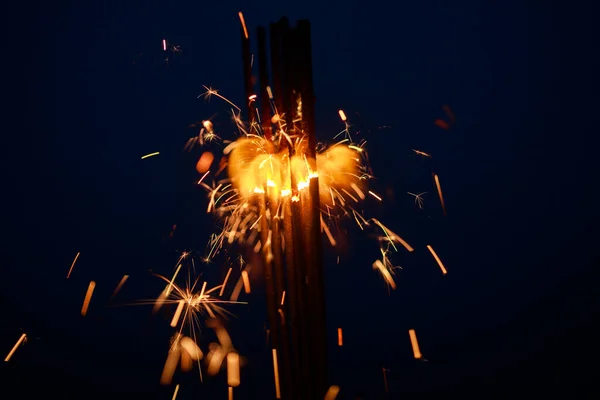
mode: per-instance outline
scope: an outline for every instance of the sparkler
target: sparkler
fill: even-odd
[[[381,202],[381,197],[371,190],[366,190],[367,182],[371,177],[366,160],[366,142],[354,143],[347,137],[328,147],[320,146],[316,154],[316,160],[311,160],[307,155],[307,140],[285,129],[284,123],[278,120],[277,129],[271,141],[261,134],[251,133],[247,126],[240,125],[243,136],[226,146],[223,152],[226,159],[228,177],[219,179],[212,185],[206,184],[207,170],[198,183],[208,192],[209,203],[207,211],[215,213],[223,224],[221,230],[210,239],[206,258],[209,262],[226,244],[236,243],[252,247],[258,253],[272,235],[273,220],[282,220],[285,210],[289,208],[287,204],[300,202],[303,193],[307,193],[311,180],[318,177],[321,227],[331,245],[335,247],[336,241],[330,229],[330,223],[336,223],[340,216],[351,216],[361,230],[374,224],[383,235],[379,239],[392,243],[400,243],[411,252],[413,248],[376,219],[367,220],[356,207],[366,199],[366,193]],[[264,197],[274,205],[272,214],[264,215],[260,212],[260,203]],[[268,219],[268,236],[261,241],[259,233],[261,227],[259,223],[262,218]],[[422,193],[417,195],[411,193],[422,208]],[[226,97],[219,95],[227,104],[233,104]],[[204,163],[205,152],[197,164]],[[345,114],[340,110],[345,123]],[[217,90],[209,89],[213,95]]]
[[[287,265],[289,279],[309,280],[311,271],[301,271],[301,265],[306,262],[295,246],[307,244],[298,239],[311,229],[302,232],[297,228],[302,224],[309,227],[311,221],[298,219],[300,215],[307,217],[316,209],[316,227],[334,248],[337,242],[333,230],[344,216],[355,222],[361,231],[369,228],[377,231],[381,259],[373,261],[373,268],[379,272],[390,289],[396,289],[395,273],[400,267],[391,263],[391,253],[399,250],[396,243],[412,253],[413,247],[377,219],[365,217],[361,207],[367,200],[367,195],[381,203],[382,197],[367,187],[372,176],[368,162],[365,140],[355,141],[350,133],[351,126],[344,110],[337,110],[345,129],[332,137],[338,141],[328,145],[315,143],[311,115],[311,89],[302,88],[290,95],[282,89],[278,68],[273,68],[273,83],[275,91],[268,85],[262,85],[260,98],[253,92],[249,77],[253,59],[249,52],[249,35],[244,16],[239,12],[242,30],[247,99],[250,119],[247,123],[242,120],[240,107],[211,87],[204,86],[205,91],[198,96],[208,100],[213,96],[225,102],[231,109],[232,119],[239,134],[234,140],[225,140],[220,137],[211,120],[199,122],[200,132],[186,143],[185,149],[190,150],[194,145],[205,146],[221,143],[225,145],[220,160],[214,160],[219,155],[212,151],[204,151],[196,164],[196,169],[201,176],[196,183],[207,191],[207,212],[216,214],[220,227],[209,239],[204,261],[211,262],[227,246],[237,245],[250,248],[262,255],[265,263],[265,279],[271,280],[269,308],[276,307],[281,327],[286,325],[286,307],[290,308],[290,319],[293,325],[304,319],[296,304],[299,294],[293,283],[289,288],[290,303],[286,303],[286,288],[283,284],[283,265]],[[165,304],[178,304],[170,322],[176,331],[160,382],[169,383],[179,361],[183,370],[192,369],[191,360],[200,360],[204,357],[197,344],[196,332],[200,329],[200,315],[227,317],[228,311],[222,307],[223,303],[236,303],[242,288],[246,294],[251,293],[250,266],[244,266],[240,257],[240,276],[229,301],[221,299],[232,271],[230,267],[222,284],[208,290],[205,281],[197,291],[198,279],[183,288],[174,283],[182,265],[179,264],[171,280],[159,275],[168,284],[155,303],[155,309]],[[216,374],[222,363],[226,361],[229,398],[233,399],[233,388],[240,384],[239,356],[234,350],[224,328],[215,327],[220,343],[211,343],[206,359],[207,370],[210,375]],[[287,332],[271,319],[272,351],[276,398],[282,398],[282,385],[287,384],[289,349],[279,345],[279,335],[285,343]],[[259,53],[261,82],[267,82],[265,69],[264,30],[259,30]],[[415,358],[421,358],[415,333],[413,329],[409,332]],[[424,193],[407,193],[415,197],[415,203],[422,210]],[[340,388],[332,385],[324,398],[335,399]],[[433,176],[444,213],[445,208],[438,177]],[[427,245],[444,274],[446,270],[433,249]],[[293,341],[296,345],[304,340],[292,330]],[[282,51],[284,59],[291,49],[275,49],[272,42],[272,52]],[[424,151],[413,149],[415,154],[428,158],[433,157]],[[342,328],[338,328],[338,346],[343,346]],[[447,129],[448,123],[436,119],[436,124]],[[182,336],[185,326],[189,331],[189,336]],[[383,372],[387,393],[387,378],[385,368]],[[147,154],[142,159],[159,154]],[[280,371],[280,356],[284,373]],[[309,297],[309,302],[319,301]]]
[[[332,137],[338,141],[329,145],[316,143],[312,121],[312,92],[309,76],[284,82],[280,78],[284,68],[295,68],[290,77],[310,73],[310,66],[303,70],[290,60],[300,56],[278,42],[280,29],[289,29],[286,20],[272,26],[271,51],[274,90],[267,84],[264,28],[259,30],[259,73],[261,82],[260,99],[253,91],[251,80],[248,29],[240,13],[249,121],[245,123],[241,117],[241,108],[215,89],[207,86],[198,97],[217,97],[230,107],[239,138],[230,141],[220,138],[211,121],[205,121],[197,139],[191,138],[186,147],[192,142],[202,145],[221,142],[225,145],[217,173],[213,173],[216,153],[205,151],[197,162],[196,169],[202,176],[197,183],[207,191],[208,203],[207,212],[215,214],[220,225],[218,231],[212,234],[208,243],[205,261],[210,263],[225,246],[249,247],[263,258],[267,301],[277,397],[289,392],[289,349],[287,334],[291,335],[294,348],[316,345],[317,331],[310,331],[319,324],[319,317],[299,308],[298,302],[307,302],[310,310],[322,310],[323,306],[319,294],[319,272],[314,272],[312,257],[318,257],[319,250],[309,247],[320,243],[315,234],[320,231],[333,248],[337,243],[332,227],[338,227],[342,217],[350,217],[362,231],[368,228],[377,231],[381,257],[373,262],[373,268],[379,272],[390,289],[396,289],[395,274],[400,267],[391,263],[391,253],[398,251],[397,243],[411,253],[414,249],[405,240],[377,219],[365,217],[362,208],[368,196],[381,202],[382,197],[368,187],[368,181],[372,178],[364,140],[356,141],[350,133],[350,125],[345,110],[337,110],[345,129]],[[243,270],[232,295],[232,300],[237,298],[241,290],[250,293],[250,282],[247,270]],[[305,294],[295,282],[312,282],[310,295]],[[297,354],[301,361],[293,368],[310,368],[304,354]],[[410,193],[419,207],[423,207],[422,193]],[[414,149],[415,154],[430,158],[430,154]],[[343,346],[341,327],[338,331],[338,345]],[[314,347],[313,353],[326,352],[323,347]],[[301,324],[307,324],[305,333],[299,334]],[[286,289],[291,302],[285,303]],[[278,353],[282,362],[282,373],[278,361]],[[286,266],[286,283],[283,277]],[[227,176],[219,176],[225,170]]]
[[[393,264],[390,257],[400,243],[409,253],[414,250],[407,242],[377,219],[365,217],[361,208],[368,198],[382,202],[382,197],[367,187],[372,176],[368,162],[365,140],[355,141],[350,132],[351,125],[344,110],[337,111],[344,128],[332,138],[338,141],[329,145],[316,143],[312,118],[312,89],[309,76],[302,78],[298,88],[282,87],[279,68],[274,68],[272,81],[275,92],[269,85],[262,85],[259,98],[247,81],[246,87],[250,119],[245,123],[241,117],[241,108],[211,87],[204,86],[205,92],[199,95],[209,100],[213,95],[231,107],[232,119],[240,136],[234,140],[223,140],[215,130],[213,122],[208,119],[191,125],[200,128],[199,133],[186,143],[185,149],[219,143],[226,145],[217,167],[213,151],[204,151],[195,166],[201,176],[197,184],[208,192],[208,212],[217,216],[221,226],[209,239],[204,262],[211,262],[226,246],[237,245],[251,248],[255,253],[262,253],[276,300],[271,302],[276,306],[281,326],[292,325],[297,330],[301,329],[299,321],[317,321],[318,317],[303,315],[296,305],[302,280],[314,282],[318,279],[313,270],[303,270],[303,264],[311,264],[309,256],[300,254],[317,241],[313,232],[320,231],[334,248],[337,242],[332,228],[344,217],[355,222],[360,230],[376,229],[381,258],[372,262],[373,269],[379,272],[389,288],[396,289],[395,273],[400,267]],[[240,385],[240,355],[236,352],[224,327],[215,318],[226,318],[231,314],[224,306],[228,304],[246,304],[237,300],[242,288],[246,294],[251,293],[250,268],[240,256],[240,276],[229,301],[222,298],[233,268],[229,268],[221,285],[210,288],[189,270],[185,288],[177,285],[176,279],[188,254],[183,252],[171,279],[157,275],[167,286],[153,303],[155,311],[164,305],[177,305],[169,325],[175,329],[160,382],[169,385],[179,364],[183,371],[190,371],[197,361],[201,380],[200,360],[205,360],[208,375],[215,375],[226,362],[229,399],[233,399],[233,388]],[[289,371],[289,349],[272,339],[272,355],[276,398],[281,398]],[[215,329],[219,343],[210,343],[206,358],[197,343],[202,321],[206,315],[210,318],[205,325]],[[249,55],[249,36],[244,16],[239,12],[243,35],[245,71],[249,71],[253,63],[253,56]],[[259,51],[261,84],[266,82],[265,32],[259,30]],[[86,316],[96,283],[90,281],[81,311],[81,316]],[[310,347],[316,343],[291,330],[292,343]],[[415,331],[411,329],[409,333],[415,359],[422,359]],[[284,58],[293,58],[290,48],[276,49],[272,45],[272,51]],[[446,211],[438,176],[433,176],[444,215]],[[444,275],[448,272],[433,248],[426,245]],[[338,386],[329,386],[325,399],[335,399],[340,391]],[[17,349],[26,339],[24,332],[4,361],[9,361]],[[424,192],[416,194],[408,192],[422,210]],[[170,46],[162,39],[163,51],[180,52],[179,46]],[[119,292],[129,276],[125,274],[112,294],[111,299]],[[283,286],[284,264],[287,277],[299,285]],[[67,275],[68,280],[81,253],[76,254]],[[448,106],[443,107],[452,124],[456,120]],[[343,346],[342,328],[337,328],[338,346]],[[439,119],[434,122],[446,130],[451,125]],[[424,151],[413,149],[415,154],[428,158],[433,157]],[[387,394],[387,369],[382,369]],[[144,159],[161,154],[155,151],[140,158]],[[308,302],[314,305],[319,299],[308,296]],[[279,328],[271,322],[271,327],[276,337]],[[172,399],[176,399],[179,389],[176,384]],[[286,341],[287,330],[283,329],[280,335]],[[323,352],[323,348],[311,348],[311,352]],[[317,331],[307,331],[309,336]]]
[[[409,253],[414,250],[407,242],[377,219],[365,217],[361,207],[367,200],[367,195],[381,203],[382,197],[368,188],[371,173],[364,140],[354,141],[350,132],[351,126],[344,110],[337,110],[345,129],[332,137],[338,141],[328,145],[315,143],[311,115],[312,89],[309,85],[293,91],[293,97],[282,88],[278,68],[274,68],[273,87],[262,85],[260,97],[250,91],[247,96],[251,119],[246,124],[241,117],[241,108],[211,87],[204,86],[205,92],[199,95],[208,100],[214,95],[229,106],[240,138],[231,141],[223,140],[215,130],[211,119],[201,120],[199,133],[185,144],[186,151],[195,145],[227,144],[216,167],[215,153],[204,151],[196,164],[196,170],[202,175],[197,184],[208,192],[208,212],[216,214],[221,224],[220,229],[210,237],[204,262],[211,262],[225,246],[238,245],[251,248],[256,253],[262,253],[265,263],[271,267],[270,276],[278,302],[274,302],[280,317],[280,326],[293,325],[299,331],[301,318],[314,322],[313,316],[297,315],[298,287],[316,277],[309,271],[299,271],[306,260],[301,253],[311,244],[304,240],[315,232],[304,227],[314,224],[334,248],[337,243],[332,229],[344,217],[355,222],[361,231],[370,228],[377,230],[381,258],[371,264],[382,276],[389,288],[396,289],[395,273],[400,267],[393,264],[390,257],[400,243]],[[158,275],[167,285],[157,299],[152,301],[155,310],[165,305],[177,305],[169,325],[175,330],[161,377],[161,383],[169,385],[178,366],[184,371],[190,371],[196,361],[202,381],[200,361],[204,359],[209,375],[216,375],[225,362],[229,399],[233,400],[233,388],[240,386],[240,356],[235,350],[228,333],[216,320],[231,315],[225,304],[246,304],[237,300],[242,288],[247,295],[251,292],[250,267],[240,258],[240,276],[229,301],[222,298],[233,268],[229,268],[222,284],[211,288],[188,268],[188,279],[184,288],[175,283],[188,254],[184,252],[178,260],[176,269],[171,279]],[[289,356],[284,346],[278,355],[277,340],[273,339],[272,357],[276,397],[281,399]],[[210,343],[206,358],[197,342],[204,316],[211,318],[205,324],[215,330],[219,343]],[[90,280],[80,315],[86,316],[96,283]],[[415,359],[423,359],[414,329],[409,329],[409,335]],[[281,282],[285,263],[287,276],[299,278],[298,286],[288,287],[289,295]],[[28,337],[24,332],[5,358],[7,363]],[[244,16],[239,12],[246,52],[249,48],[249,36]],[[426,246],[445,276],[448,272],[431,245]],[[446,210],[438,176],[434,174],[434,181],[444,214]],[[333,384],[325,395],[325,400],[334,400],[341,389]],[[422,210],[424,192],[416,194],[408,192]],[[115,297],[130,276],[124,275],[110,298]],[[163,51],[180,52],[179,47],[169,45],[162,39]],[[292,330],[293,342],[307,346],[315,342],[305,342]],[[261,62],[260,81],[266,82],[266,62]],[[337,328],[338,346],[343,347],[343,328]],[[446,130],[451,126],[448,122],[438,119],[434,123]],[[80,255],[78,251],[67,274],[68,280]],[[443,107],[452,124],[456,119],[448,106]],[[384,388],[388,392],[387,370],[383,368]],[[433,158],[424,151],[412,149],[419,156]],[[261,47],[258,58],[266,59],[265,49]],[[314,215],[318,216],[315,221],[297,219]],[[245,56],[245,62],[252,68],[253,58]],[[161,154],[155,152],[142,156],[141,160]],[[176,400],[179,389],[177,384],[171,400]],[[258,42],[266,40],[263,29]],[[266,332],[277,331],[277,327],[272,325]],[[309,296],[308,302],[320,301]],[[285,341],[286,329],[280,332]],[[318,353],[323,348],[309,349]],[[284,48],[275,51],[291,52]]]
[[[78,252],[75,257],[71,265],[67,275],[67,278],[68,280],[74,267],[80,255],[80,252]]]

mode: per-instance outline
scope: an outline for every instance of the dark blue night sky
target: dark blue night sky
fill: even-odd
[[[549,2],[386,2],[378,0],[366,2],[239,2],[127,2],[105,1],[13,5],[7,13],[4,60],[7,69],[2,163],[4,176],[1,261],[2,271],[0,353],[3,358],[24,330],[31,338],[0,371],[3,391],[15,398],[171,398],[173,388],[158,385],[171,334],[166,313],[151,317],[151,306],[116,307],[107,300],[124,273],[131,275],[116,304],[157,297],[164,285],[147,271],[170,274],[180,252],[187,249],[202,251],[215,222],[206,212],[206,194],[195,185],[197,152],[182,152],[187,139],[196,133],[189,124],[211,117],[222,136],[234,137],[225,102],[196,99],[207,84],[240,105],[244,100],[238,11],[243,11],[251,32],[282,17],[311,20],[317,135],[327,142],[343,127],[336,112],[342,108],[368,145],[376,192],[385,194],[384,203],[367,202],[366,212],[380,219],[415,247],[415,253],[399,252],[394,259],[403,267],[391,296],[370,263],[379,255],[376,240],[350,224],[340,266],[335,263],[336,254],[328,250],[326,267],[331,383],[341,385],[340,399],[384,399],[382,367],[389,368],[390,398],[415,398],[428,393],[459,398],[497,393],[551,393],[559,388],[571,390],[570,398],[584,398],[595,375],[598,307],[598,207],[594,198],[598,179],[595,68],[591,10]],[[248,358],[236,399],[269,398],[273,376],[263,332],[262,294],[259,281],[248,306],[232,306],[231,335],[240,352]],[[176,377],[182,388],[177,399],[228,398],[223,373],[201,385],[195,373]],[[88,317],[78,315],[89,280],[98,282]],[[413,360],[407,330],[415,328],[427,363]],[[434,125],[435,118],[445,118],[443,104],[452,108],[457,122],[447,131]],[[440,176],[448,213],[444,218],[431,177],[433,171]],[[161,42],[164,37],[183,51],[165,62]],[[449,270],[444,277],[424,246],[432,244]],[[406,192],[428,192],[421,212]],[[344,348],[334,347],[337,326],[344,327]],[[77,251],[82,253],[68,282],[64,278]],[[220,265],[207,265],[207,274],[222,279]],[[417,156],[410,149],[421,149],[433,155],[432,161]],[[144,161],[139,157],[156,150],[162,154]],[[172,224],[179,225],[175,238],[167,240]]]

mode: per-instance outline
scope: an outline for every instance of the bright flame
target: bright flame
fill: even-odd
[[[242,137],[231,145],[228,166],[228,172],[234,186],[243,198],[249,201],[254,195],[266,193],[271,198],[287,197],[291,194],[309,187],[311,179],[319,177],[319,188],[321,205],[333,208],[338,204],[343,205],[347,196],[358,202],[359,198],[364,200],[364,176],[362,169],[360,147],[337,144],[318,154],[316,158],[316,172],[314,165],[315,161],[303,155],[303,142],[295,146],[297,155],[289,156],[289,151],[286,147],[280,152],[274,143],[266,139],[258,137]],[[296,182],[296,187],[292,187],[292,182]]]

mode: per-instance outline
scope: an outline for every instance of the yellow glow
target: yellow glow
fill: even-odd
[[[357,199],[364,199],[364,180],[362,176],[360,155],[361,149],[357,146],[337,144],[316,155],[316,161],[304,156],[304,145],[296,145],[296,154],[290,157],[287,149],[278,152],[274,143],[266,139],[257,137],[245,137],[237,140],[231,148],[228,166],[228,172],[234,186],[246,200],[257,194],[266,194],[273,199],[292,196],[292,201],[299,201],[299,197],[294,192],[303,190],[309,187],[311,179],[319,177],[320,200],[323,206],[336,207],[336,198],[341,199],[347,194],[354,193],[350,197]],[[297,183],[294,189],[291,184],[292,178]],[[342,199],[337,203],[343,203]]]

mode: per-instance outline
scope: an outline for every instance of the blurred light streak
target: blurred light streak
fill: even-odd
[[[8,362],[12,357],[16,351],[19,346],[26,341],[26,335],[27,334],[23,333],[13,347],[4,360],[6,362]]]
[[[434,174],[434,178],[437,190],[441,204],[443,211],[443,212],[445,216],[447,215],[444,201],[440,183],[439,178],[437,174]]]
[[[153,152],[155,153],[150,153],[141,157],[142,160],[150,157],[155,156],[160,154],[160,152]]]
[[[68,280],[70,276],[75,264],[78,259],[79,255],[80,257],[80,252],[78,252],[75,257],[68,272],[66,280],[67,278]]]
[[[90,281],[84,300],[84,302],[81,311],[81,315],[84,316],[86,315],[88,310],[89,304],[91,300],[92,295],[95,288],[96,284],[94,281]]]
[[[113,299],[121,289],[122,287],[129,277],[129,275],[124,275],[115,289],[112,295],[111,294],[111,299]]]
[[[335,400],[340,391],[340,387],[336,385],[332,385],[328,390],[324,398],[324,400]]]
[[[280,385],[279,376],[279,372],[277,355],[277,351],[276,349],[272,349],[273,364],[274,372],[275,389],[276,393],[276,397],[277,399],[281,399]]]
[[[430,252],[438,264],[444,276],[445,275],[447,274],[447,271],[445,267],[441,261],[439,257],[431,245],[427,245],[427,247]]]
[[[240,363],[239,354],[231,352],[227,356],[227,384],[231,387],[236,387],[240,385]]]
[[[179,390],[179,384],[177,384],[174,391],[172,398],[172,400],[176,400],[177,395]]]

